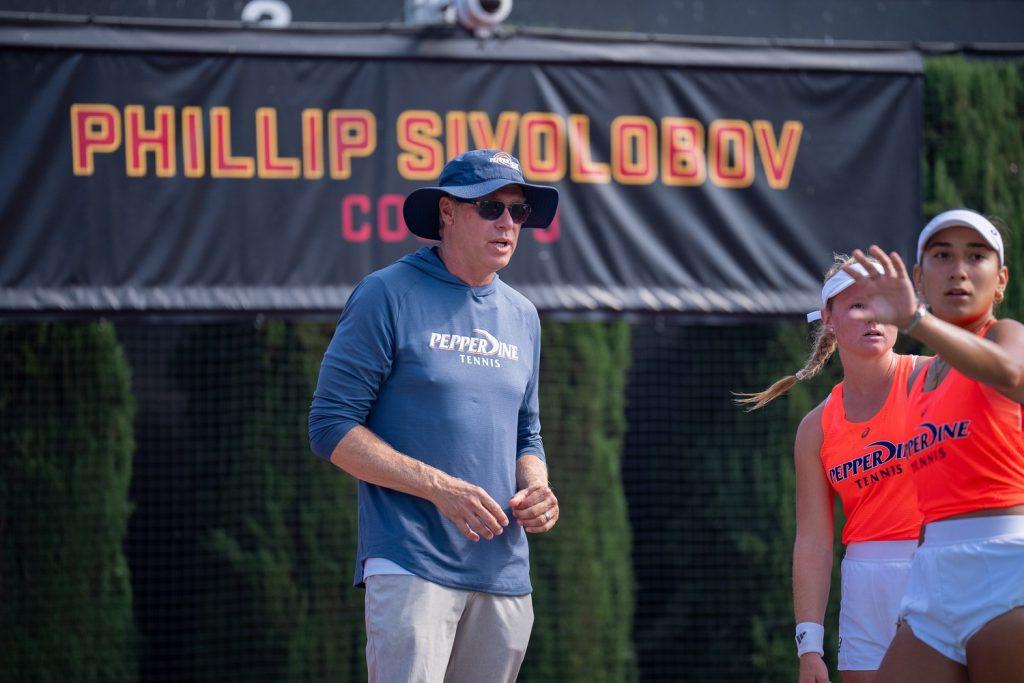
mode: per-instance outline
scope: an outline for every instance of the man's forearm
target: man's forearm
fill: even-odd
[[[370,483],[433,501],[437,494],[451,477],[445,473],[397,451],[365,427],[357,426],[349,431],[336,446],[330,458],[332,463],[358,479]]]
[[[356,426],[345,435],[334,449],[330,459],[332,463],[362,481],[422,498],[434,504],[444,516],[453,522],[458,530],[475,543],[482,538],[489,539],[501,534],[503,527],[508,524],[508,518],[502,509],[483,488],[457,478],[397,451],[365,427]]]
[[[532,485],[548,485],[548,475],[546,464],[541,459],[533,455],[527,454],[518,458],[516,464],[516,474],[517,488],[522,489],[527,488]]]

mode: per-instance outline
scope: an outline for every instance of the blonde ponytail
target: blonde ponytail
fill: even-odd
[[[780,396],[785,394],[799,381],[810,379],[819,373],[835,350],[836,342],[834,335],[826,329],[825,325],[820,325],[815,338],[813,349],[804,366],[794,374],[783,377],[761,392],[751,393],[738,393],[739,398],[735,399],[737,404],[745,407],[748,412],[761,408]]]
[[[751,393],[737,392],[735,401],[738,405],[746,407],[747,413],[759,409],[786,393],[799,381],[810,379],[817,375],[825,365],[836,349],[836,338],[822,323],[816,333],[812,351],[803,367],[795,373],[781,378],[761,392]],[[825,282],[852,260],[847,254],[834,254],[834,262],[825,274],[824,278]]]

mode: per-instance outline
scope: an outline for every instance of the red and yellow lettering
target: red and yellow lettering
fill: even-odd
[[[231,150],[231,128],[230,121],[231,113],[229,107],[213,107],[210,112],[211,126],[211,176],[217,178],[252,178],[255,173],[255,160],[251,157],[233,156]]]
[[[446,115],[446,127],[447,161],[469,150],[467,116],[465,112],[461,111],[449,111]]]
[[[308,179],[315,179],[322,178],[324,173],[324,166],[322,154],[323,142],[323,114],[321,110],[309,108],[302,112],[303,175]]]
[[[529,231],[534,237],[537,242],[544,244],[552,243],[558,240],[560,236],[560,221],[557,209],[552,221],[546,229],[534,229]]]
[[[146,175],[147,169],[146,152],[153,152],[156,156],[156,173],[158,177],[173,177],[176,171],[174,111],[172,106],[156,106],[154,112],[154,129],[146,129],[144,108],[140,105],[126,105],[124,115],[126,173],[130,177],[142,177]]]
[[[182,119],[181,123],[184,171],[185,177],[196,178],[203,177],[205,173],[205,148],[202,109],[193,105],[182,108]]]
[[[70,121],[73,153],[72,158],[74,175],[92,175],[94,171],[94,153],[109,153],[115,151],[121,145],[121,122],[118,110],[110,104],[75,104],[71,106]]]
[[[329,126],[330,176],[335,179],[349,179],[352,174],[352,157],[366,157],[372,154],[376,148],[377,141],[376,116],[368,110],[359,109],[357,110],[330,110],[328,116]]]
[[[781,137],[781,142],[777,140],[771,123],[763,120],[754,120],[753,125],[755,138],[765,173],[770,187],[774,189],[786,189],[789,185],[804,125],[798,121],[786,121],[783,125]]]
[[[657,136],[655,122],[647,116],[619,116],[613,120],[611,128],[611,154],[612,174],[616,181],[622,184],[649,184],[657,178]]]
[[[474,148],[481,149],[500,149],[512,153],[518,129],[519,116],[517,112],[509,111],[501,112],[498,117],[497,131],[492,125],[489,115],[482,111],[472,111],[467,115]]]
[[[257,161],[258,176],[262,178],[295,179],[300,176],[300,162],[298,158],[290,157],[279,157],[278,152],[278,140],[277,113],[275,109],[266,107],[256,109]]]
[[[590,121],[586,115],[573,114],[568,117],[569,136],[570,178],[577,183],[609,183],[611,175],[608,164],[593,161],[591,154],[592,150],[589,131]]]
[[[556,182],[564,178],[566,170],[566,139],[564,123],[561,117],[553,113],[541,112],[527,112],[520,119],[520,159],[522,174],[527,181]]]
[[[398,143],[403,152],[398,155],[397,162],[398,171],[403,178],[411,180],[433,180],[439,175],[444,163],[444,154],[441,142],[438,139],[442,132],[441,118],[437,113],[429,110],[408,110],[402,112],[397,120]]]
[[[694,118],[664,117],[662,121],[662,181],[667,186],[698,186],[706,181],[706,167],[704,153],[704,126]]]
[[[709,144],[709,161],[712,182],[720,187],[737,188],[749,187],[754,182],[754,149],[753,136],[750,124],[743,120],[721,119],[712,122],[708,130]]]
[[[405,240],[409,234],[403,215],[404,195],[388,194],[380,197],[377,206],[377,218],[378,232],[383,242],[399,242]],[[392,221],[391,215],[396,216],[396,220]]]
[[[364,216],[370,215],[371,203],[368,196],[360,194],[344,196],[341,203],[341,228],[343,240],[350,242],[365,242],[370,239],[372,232],[372,225],[363,219],[357,226],[355,214],[357,210]]]

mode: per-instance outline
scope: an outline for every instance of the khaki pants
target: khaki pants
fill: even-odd
[[[448,588],[410,575],[375,575],[366,579],[365,610],[368,673],[370,683],[436,683],[442,681],[454,683],[513,682],[518,674],[528,643],[533,621],[531,596],[505,596]]]

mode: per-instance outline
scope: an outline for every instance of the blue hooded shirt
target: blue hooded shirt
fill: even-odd
[[[495,276],[487,286],[471,287],[450,273],[432,248],[424,247],[363,279],[351,295],[324,358],[309,417],[310,444],[314,452],[327,460],[342,438],[356,425],[362,425],[400,452],[484,489],[502,507],[511,522],[500,535],[472,543],[429,500],[358,481],[359,540],[354,584],[363,585],[362,564],[369,556],[388,559],[421,578],[449,587],[508,595],[531,593],[526,533],[515,522],[508,501],[516,493],[516,460],[527,453],[544,460],[537,399],[541,330],[535,306]]]

